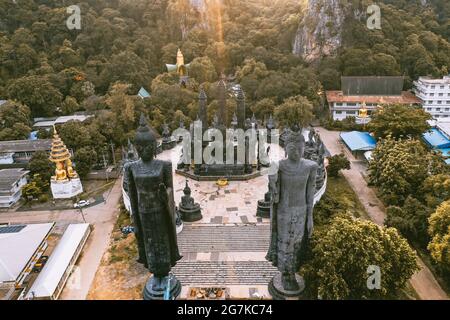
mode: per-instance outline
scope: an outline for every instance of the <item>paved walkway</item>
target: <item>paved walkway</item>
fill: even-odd
[[[319,128],[316,130],[320,135],[322,140],[325,144],[331,155],[345,153],[348,158],[351,162],[351,169],[342,171],[343,176],[345,177],[363,205],[371,220],[379,225],[383,225],[385,217],[385,208],[383,204],[379,199],[373,189],[369,187],[363,177],[363,173],[365,168],[360,161],[356,160],[353,156],[343,144],[340,139],[338,131],[329,131],[323,128]],[[449,299],[448,295],[444,292],[434,277],[432,273],[419,257],[418,262],[421,269],[411,277],[410,282],[421,300],[445,300]]]
[[[179,299],[187,299],[191,288],[220,287],[226,288],[226,297],[239,299],[260,298],[270,299],[267,286],[276,270],[265,258],[269,243],[269,219],[256,218],[257,200],[262,199],[267,191],[267,176],[261,176],[249,181],[230,181],[226,187],[218,187],[214,181],[195,181],[188,179],[194,200],[201,205],[203,219],[194,223],[184,223],[183,231],[178,235],[179,248],[183,257],[172,270],[182,284],[182,289]],[[175,173],[173,175],[175,204],[180,203],[186,178]],[[181,144],[173,149],[161,153],[157,158],[171,161],[175,170],[181,150]],[[272,145],[271,149],[280,153],[273,152],[272,156],[277,158],[285,154]]]

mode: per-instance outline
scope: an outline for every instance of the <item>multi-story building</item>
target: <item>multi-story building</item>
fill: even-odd
[[[29,171],[24,170],[21,168],[15,168],[13,169],[4,169],[0,170],[0,208],[7,208],[13,206],[20,199],[22,194],[21,190],[23,186],[27,183],[27,175]]]
[[[416,96],[421,100],[424,110],[432,115],[434,119],[442,118],[446,118],[450,117],[450,74],[449,76],[445,76],[441,79],[434,79],[427,77],[421,77],[416,81],[414,83]]]
[[[402,91],[403,87],[403,77],[341,77],[341,91],[326,91],[327,100],[333,120],[342,120],[349,117],[355,117],[357,123],[363,123],[370,120],[370,116],[379,106],[395,104],[416,105],[420,105],[421,101],[412,92]],[[367,109],[364,113],[368,117],[360,117],[360,109]]]

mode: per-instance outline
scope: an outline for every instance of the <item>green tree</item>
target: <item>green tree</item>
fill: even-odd
[[[447,278],[450,272],[450,201],[445,201],[440,205],[434,213],[430,216],[429,221],[429,234],[431,238],[428,248],[434,261],[438,263],[442,269],[446,272]]]
[[[95,150],[93,148],[89,147],[82,147],[75,152],[74,157],[75,168],[80,178],[82,178],[86,177],[88,173],[89,173],[93,166],[93,165],[97,163],[97,154]]]
[[[404,201],[408,196],[417,194],[423,182],[427,178],[429,171],[429,154],[420,141],[412,139],[401,140],[396,140],[389,135],[384,139],[379,140],[375,149],[372,154],[372,159],[369,163],[368,172],[369,170],[369,183],[374,186],[378,187],[383,200],[388,204],[395,205],[402,205]]]
[[[218,76],[215,68],[211,60],[207,57],[198,57],[193,60],[190,64],[189,71],[189,76],[196,79],[198,83],[213,82],[217,80]]]
[[[350,162],[347,158],[342,152],[341,154],[332,156],[328,160],[328,164],[327,171],[329,176],[333,177],[337,177],[339,173],[340,170],[349,170],[350,168]]]
[[[441,203],[450,199],[450,175],[446,173],[442,173],[427,177],[423,183],[421,195],[423,195],[425,202],[429,208],[435,208]]]
[[[27,77],[23,77],[13,81],[8,87],[8,94],[10,98],[21,102],[30,108],[33,116],[52,116],[60,105],[62,100],[62,95],[45,77],[37,76],[29,76]]]
[[[41,195],[43,194],[43,191],[39,187],[35,181],[31,181],[22,187],[22,197],[27,201],[31,200],[36,199]]]
[[[285,99],[284,102],[275,109],[275,119],[278,120],[281,125],[285,127],[290,127],[296,124],[303,126],[307,125],[312,121],[313,117],[313,112],[312,114],[313,107],[309,100],[302,96],[296,96]]]
[[[61,109],[64,115],[70,115],[72,114],[79,109],[79,105],[76,100],[76,99],[70,96],[66,96],[66,97],[62,104]]]
[[[373,114],[371,120],[368,125],[368,129],[373,132],[376,138],[384,138],[390,135],[395,138],[408,137],[418,138],[431,127],[426,121],[431,119],[431,115],[420,108],[411,107],[406,105],[388,105]]]
[[[429,218],[431,211],[428,207],[424,205],[418,200],[408,195],[402,207],[396,206],[389,206],[387,209],[387,215],[385,223],[388,226],[397,228],[401,233],[404,236],[409,240],[422,246],[425,247],[429,240],[427,231],[428,227],[428,223],[427,219]]]
[[[28,107],[17,102],[12,101],[8,101],[0,106],[0,141],[29,139],[28,138],[31,131],[30,125],[30,121],[31,113]]]
[[[260,100],[254,104],[250,107],[251,110],[255,115],[257,119],[262,119],[266,118],[268,119],[274,112],[276,106],[274,100],[270,98],[265,98],[261,100]]]
[[[52,163],[49,159],[49,155],[44,151],[37,151],[32,156],[28,165],[28,170],[30,170],[30,175],[34,177],[39,176],[41,180],[45,181],[49,181],[54,172],[54,167]]]
[[[406,240],[400,236],[395,228],[381,228],[377,225],[369,221],[349,218],[350,217],[337,216],[326,226],[314,234],[312,244],[312,259],[303,269],[305,279],[310,285],[311,295],[319,296],[323,299],[357,299],[390,298],[395,297],[398,291],[404,287],[410,278],[418,269],[415,252],[411,249]],[[369,266],[376,266],[380,268],[381,274],[380,290],[370,290],[367,285],[369,276],[368,271]]]
[[[72,120],[65,123],[58,128],[58,133],[61,138],[69,149],[77,150],[77,149],[98,144],[97,138],[93,138],[90,133],[83,124],[83,123],[77,120]]]

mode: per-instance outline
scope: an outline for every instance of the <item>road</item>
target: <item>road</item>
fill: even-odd
[[[59,299],[74,300],[84,300],[86,297],[102,257],[109,244],[111,234],[119,212],[118,206],[121,195],[121,179],[118,179],[109,193],[105,197],[107,202],[83,209],[83,213],[87,222],[92,225],[92,231],[87,243],[77,264],[79,272],[79,282],[77,286],[73,285],[66,286]],[[70,210],[44,211],[10,212],[0,213],[0,223],[4,222],[15,223],[34,223],[56,221],[56,228],[63,228],[70,223],[80,223],[84,222],[79,210],[77,208]],[[75,283],[70,277],[68,283]]]
[[[383,204],[376,194],[374,190],[368,186],[366,180],[362,177],[365,170],[365,165],[354,157],[340,140],[339,131],[330,131],[323,128],[319,128],[315,131],[319,132],[321,138],[331,155],[342,153],[346,154],[351,163],[351,169],[342,171],[343,175],[347,180],[364,207],[370,219],[378,225],[383,225],[385,217],[385,208]],[[448,296],[440,286],[436,280],[432,273],[419,257],[418,262],[420,270],[412,276],[410,282],[421,300],[449,300]]]

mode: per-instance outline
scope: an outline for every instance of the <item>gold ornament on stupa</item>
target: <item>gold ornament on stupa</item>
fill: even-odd
[[[49,159],[52,162],[56,164],[55,175],[51,178],[57,181],[65,181],[71,178],[76,178],[78,173],[73,169],[71,159],[70,161],[71,156],[66,146],[59,136],[54,126],[54,132],[52,144],[51,151]]]

